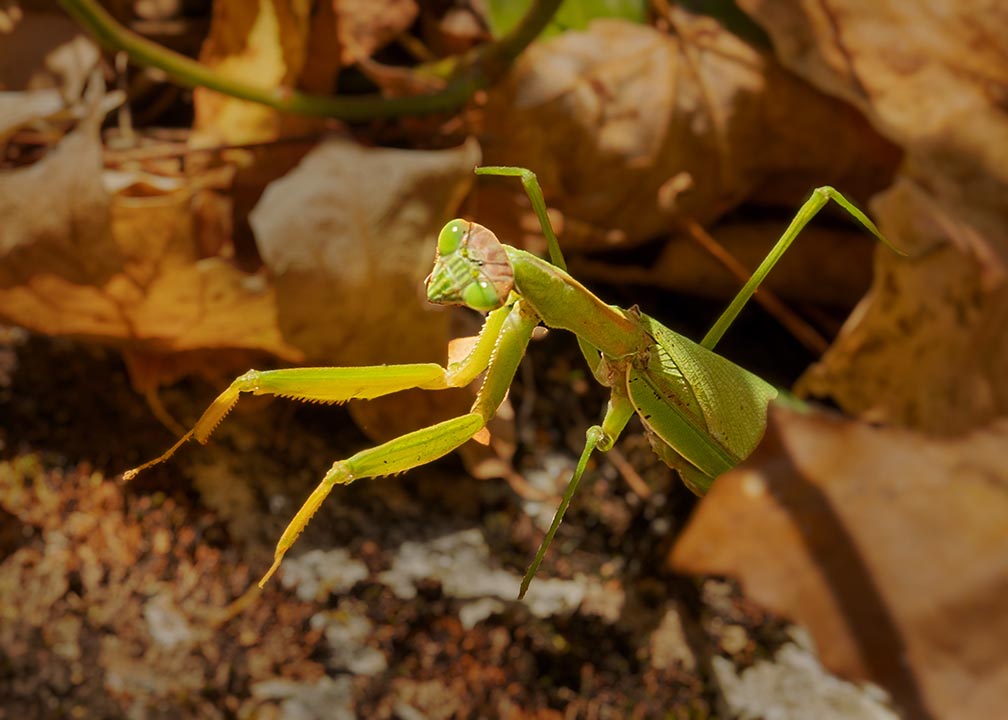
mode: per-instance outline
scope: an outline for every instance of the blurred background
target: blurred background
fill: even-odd
[[[514,1],[494,0],[0,0],[0,718],[655,718],[997,718],[1008,699],[1008,462],[1008,285],[1008,6],[981,0]],[[245,397],[204,448],[194,444],[126,485],[120,473],[163,452],[234,377],[249,368],[446,361],[450,340],[476,334],[481,318],[470,310],[429,306],[423,290],[440,226],[457,215],[483,223],[507,243],[542,253],[546,242],[517,180],[474,176],[478,164],[524,165],[537,173],[573,275],[612,305],[640,308],[682,334],[699,339],[817,186],[833,185],[867,212],[905,256],[894,254],[832,207],[815,218],[717,350],[817,407],[806,412],[773,406],[763,444],[699,503],[654,454],[636,419],[611,453],[596,458],[525,601],[516,600],[519,580],[542,538],[591,424],[599,421],[608,395],[585,368],[573,336],[552,331],[534,339],[485,446],[471,442],[456,454],[400,477],[365,481],[335,490],[263,593],[248,592],[268,566],[281,530],[332,462],[364,447],[469,410],[475,388],[324,407]]]

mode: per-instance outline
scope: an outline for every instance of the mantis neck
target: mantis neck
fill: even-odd
[[[527,252],[508,246],[504,246],[515,273],[515,289],[548,327],[567,330],[589,343],[607,356],[614,359],[630,356],[647,347],[649,339],[641,325],[630,313],[605,303],[564,271],[554,265]]]

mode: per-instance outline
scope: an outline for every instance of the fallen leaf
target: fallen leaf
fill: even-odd
[[[521,56],[506,79],[488,93],[485,155],[487,163],[527,166],[536,172],[551,205],[565,214],[564,245],[601,249],[618,245],[632,246],[666,233],[678,214],[707,224],[741,202],[755,196],[796,207],[813,187],[829,183],[862,197],[884,186],[897,158],[896,150],[872,131],[854,109],[815,90],[711,20],[675,11],[677,34],[673,37],[646,26],[612,20],[595,20],[585,32],[572,32],[532,46]],[[677,175],[689,181],[671,205],[659,199],[663,188]]]
[[[987,264],[954,244],[954,238],[979,237],[975,228],[963,224],[964,209],[904,178],[874,204],[885,232],[899,245],[921,244],[929,248],[908,261],[886,252],[877,253],[874,284],[825,356],[802,377],[796,389],[801,394],[833,397],[847,413],[874,421],[909,426],[931,432],[955,434],[983,424],[1008,412],[1008,336],[1003,332],[1008,320],[1008,285],[1001,279],[988,284],[984,276],[1001,273],[1002,260]],[[997,242],[1008,252],[1008,235]]]
[[[417,3],[413,0],[329,0],[334,5],[336,32],[340,46],[340,62],[345,66],[370,58],[373,53],[409,29],[419,14]]]
[[[90,74],[99,63],[100,53],[96,45],[69,16],[61,12],[39,12],[39,7],[48,3],[7,2],[0,9],[0,91],[56,89],[65,98],[76,98],[81,96]]]
[[[1002,609],[1008,586],[1008,470],[1004,461],[1008,424],[1003,419],[963,437],[941,440],[908,430],[876,428],[820,412],[802,413],[773,406],[766,437],[748,461],[716,481],[673,550],[670,561],[679,572],[728,574],[740,578],[746,593],[766,607],[808,626],[825,666],[847,677],[871,680],[887,688],[909,718],[987,718],[999,716],[1008,692],[1008,660],[1003,641],[1008,635],[1008,615]]]
[[[4,320],[43,333],[138,345],[146,342],[164,352],[214,348],[241,348],[262,350],[295,361],[304,354],[281,337],[277,322],[273,291],[261,276],[243,272],[224,257],[202,257],[197,243],[192,205],[199,188],[179,179],[160,187],[150,184],[137,196],[126,187],[111,195],[103,184],[102,149],[98,134],[100,114],[85,120],[35,164],[0,174],[0,211],[6,219],[0,232],[0,313]]]
[[[990,111],[1003,107],[1008,66],[1005,62],[1005,39],[1008,26],[1008,6],[979,0],[932,0],[909,4],[893,0],[884,0],[868,7],[856,0],[739,0],[739,5],[766,29],[782,62],[815,85],[858,106],[880,131],[904,147],[931,146],[933,152],[957,135],[964,141],[963,150],[978,143],[989,151],[977,160],[993,176],[1005,177],[1008,146],[990,142],[1008,121]],[[900,43],[892,43],[890,32],[895,27],[900,28]]]
[[[366,365],[408,362],[444,362],[447,351],[449,313],[427,303],[422,286],[433,260],[433,239],[461,201],[472,182],[472,169],[479,161],[479,147],[472,141],[452,150],[428,151],[366,148],[346,139],[325,141],[308,154],[291,173],[269,185],[249,217],[260,253],[276,290],[278,317],[283,336],[305,352],[309,362],[339,365]],[[383,440],[468,410],[473,398],[467,390],[433,392],[421,391],[350,405],[356,421],[373,437]]]
[[[101,117],[94,115],[85,120],[36,164],[0,173],[0,213],[4,219],[0,234],[0,294],[17,293],[21,282],[26,283],[20,288],[23,298],[5,297],[3,305],[8,316],[19,314],[15,306],[32,303],[32,287],[54,283],[95,284],[107,281],[123,263],[122,253],[116,245],[109,227],[110,200],[101,183],[102,152],[98,134]]]
[[[433,239],[471,185],[472,169],[479,161],[479,149],[473,141],[451,150],[430,151],[366,148],[349,140],[332,139],[315,147],[292,172],[270,184],[249,216],[257,246],[277,292],[280,325],[286,338],[304,351],[309,359],[341,364],[443,361],[447,346],[447,314],[426,303],[422,284],[433,262]]]
[[[32,91],[18,92],[0,92],[0,143],[6,143],[10,136],[19,129],[24,126],[61,113],[66,106],[65,100],[59,91],[54,89],[41,89]]]
[[[200,61],[224,76],[240,81],[282,91],[299,87],[308,62],[309,47],[313,52],[306,78],[325,89],[330,85],[338,67],[338,48],[323,39],[332,37],[332,15],[324,2],[317,7],[319,37],[312,39],[313,19],[310,4],[293,0],[220,0],[214,3],[210,32],[200,54]],[[197,88],[194,92],[195,119],[193,127],[197,144],[231,143],[238,144],[269,141],[286,134],[303,133],[322,126],[321,120],[287,115],[268,107],[222,94],[205,88]]]
[[[836,344],[799,384],[800,392],[832,397],[848,414],[948,434],[960,433],[1008,412],[1008,345],[1003,330],[1008,313],[1008,207],[1008,115],[1004,112],[1008,73],[1008,11],[1001,4],[939,0],[911,4],[890,0],[871,5],[845,0],[774,2],[743,0],[739,3],[768,31],[784,64],[825,90],[858,105],[877,129],[906,150],[900,180],[873,205],[881,230],[914,257],[901,261],[880,250],[873,288],[849,320]],[[900,27],[900,42],[892,43],[893,27]]]

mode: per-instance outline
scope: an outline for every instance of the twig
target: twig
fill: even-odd
[[[629,487],[636,494],[643,500],[649,500],[652,496],[652,492],[650,488],[633,466],[617,448],[613,446],[605,456],[616,469]]]
[[[773,316],[803,345],[809,350],[819,356],[823,355],[829,347],[829,342],[813,327],[795,313],[772,292],[765,288],[761,288],[754,294],[753,299],[763,306]],[[748,280],[751,274],[731,253],[700,226],[695,220],[684,218],[682,224],[690,237],[741,282]]]
[[[168,49],[139,35],[120,24],[94,0],[59,0],[61,6],[90,32],[104,46],[114,51],[123,50],[137,64],[162,70],[176,83],[189,87],[204,87],[229,95],[295,114],[335,118],[349,122],[449,111],[459,108],[478,90],[491,84],[540,33],[553,16],[562,0],[536,0],[518,25],[505,37],[460,56],[449,58],[424,67],[425,71],[447,78],[447,84],[438,91],[422,95],[388,98],[377,94],[346,97],[310,95],[288,87],[267,88],[229,78],[192,59]]]

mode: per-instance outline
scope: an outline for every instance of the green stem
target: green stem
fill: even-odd
[[[310,116],[331,117],[349,122],[455,110],[462,106],[475,91],[492,83],[542,30],[553,16],[562,0],[537,0],[516,28],[505,37],[447,64],[453,71],[445,87],[433,93],[415,96],[387,98],[377,94],[345,97],[311,95],[286,87],[267,88],[226,77],[196,61],[153,42],[124,27],[94,0],[58,0],[63,8],[92,34],[104,46],[113,51],[125,51],[136,64],[162,70],[176,83],[189,87],[204,87],[235,97],[259,103],[281,111]],[[447,67],[443,61],[437,66]]]

